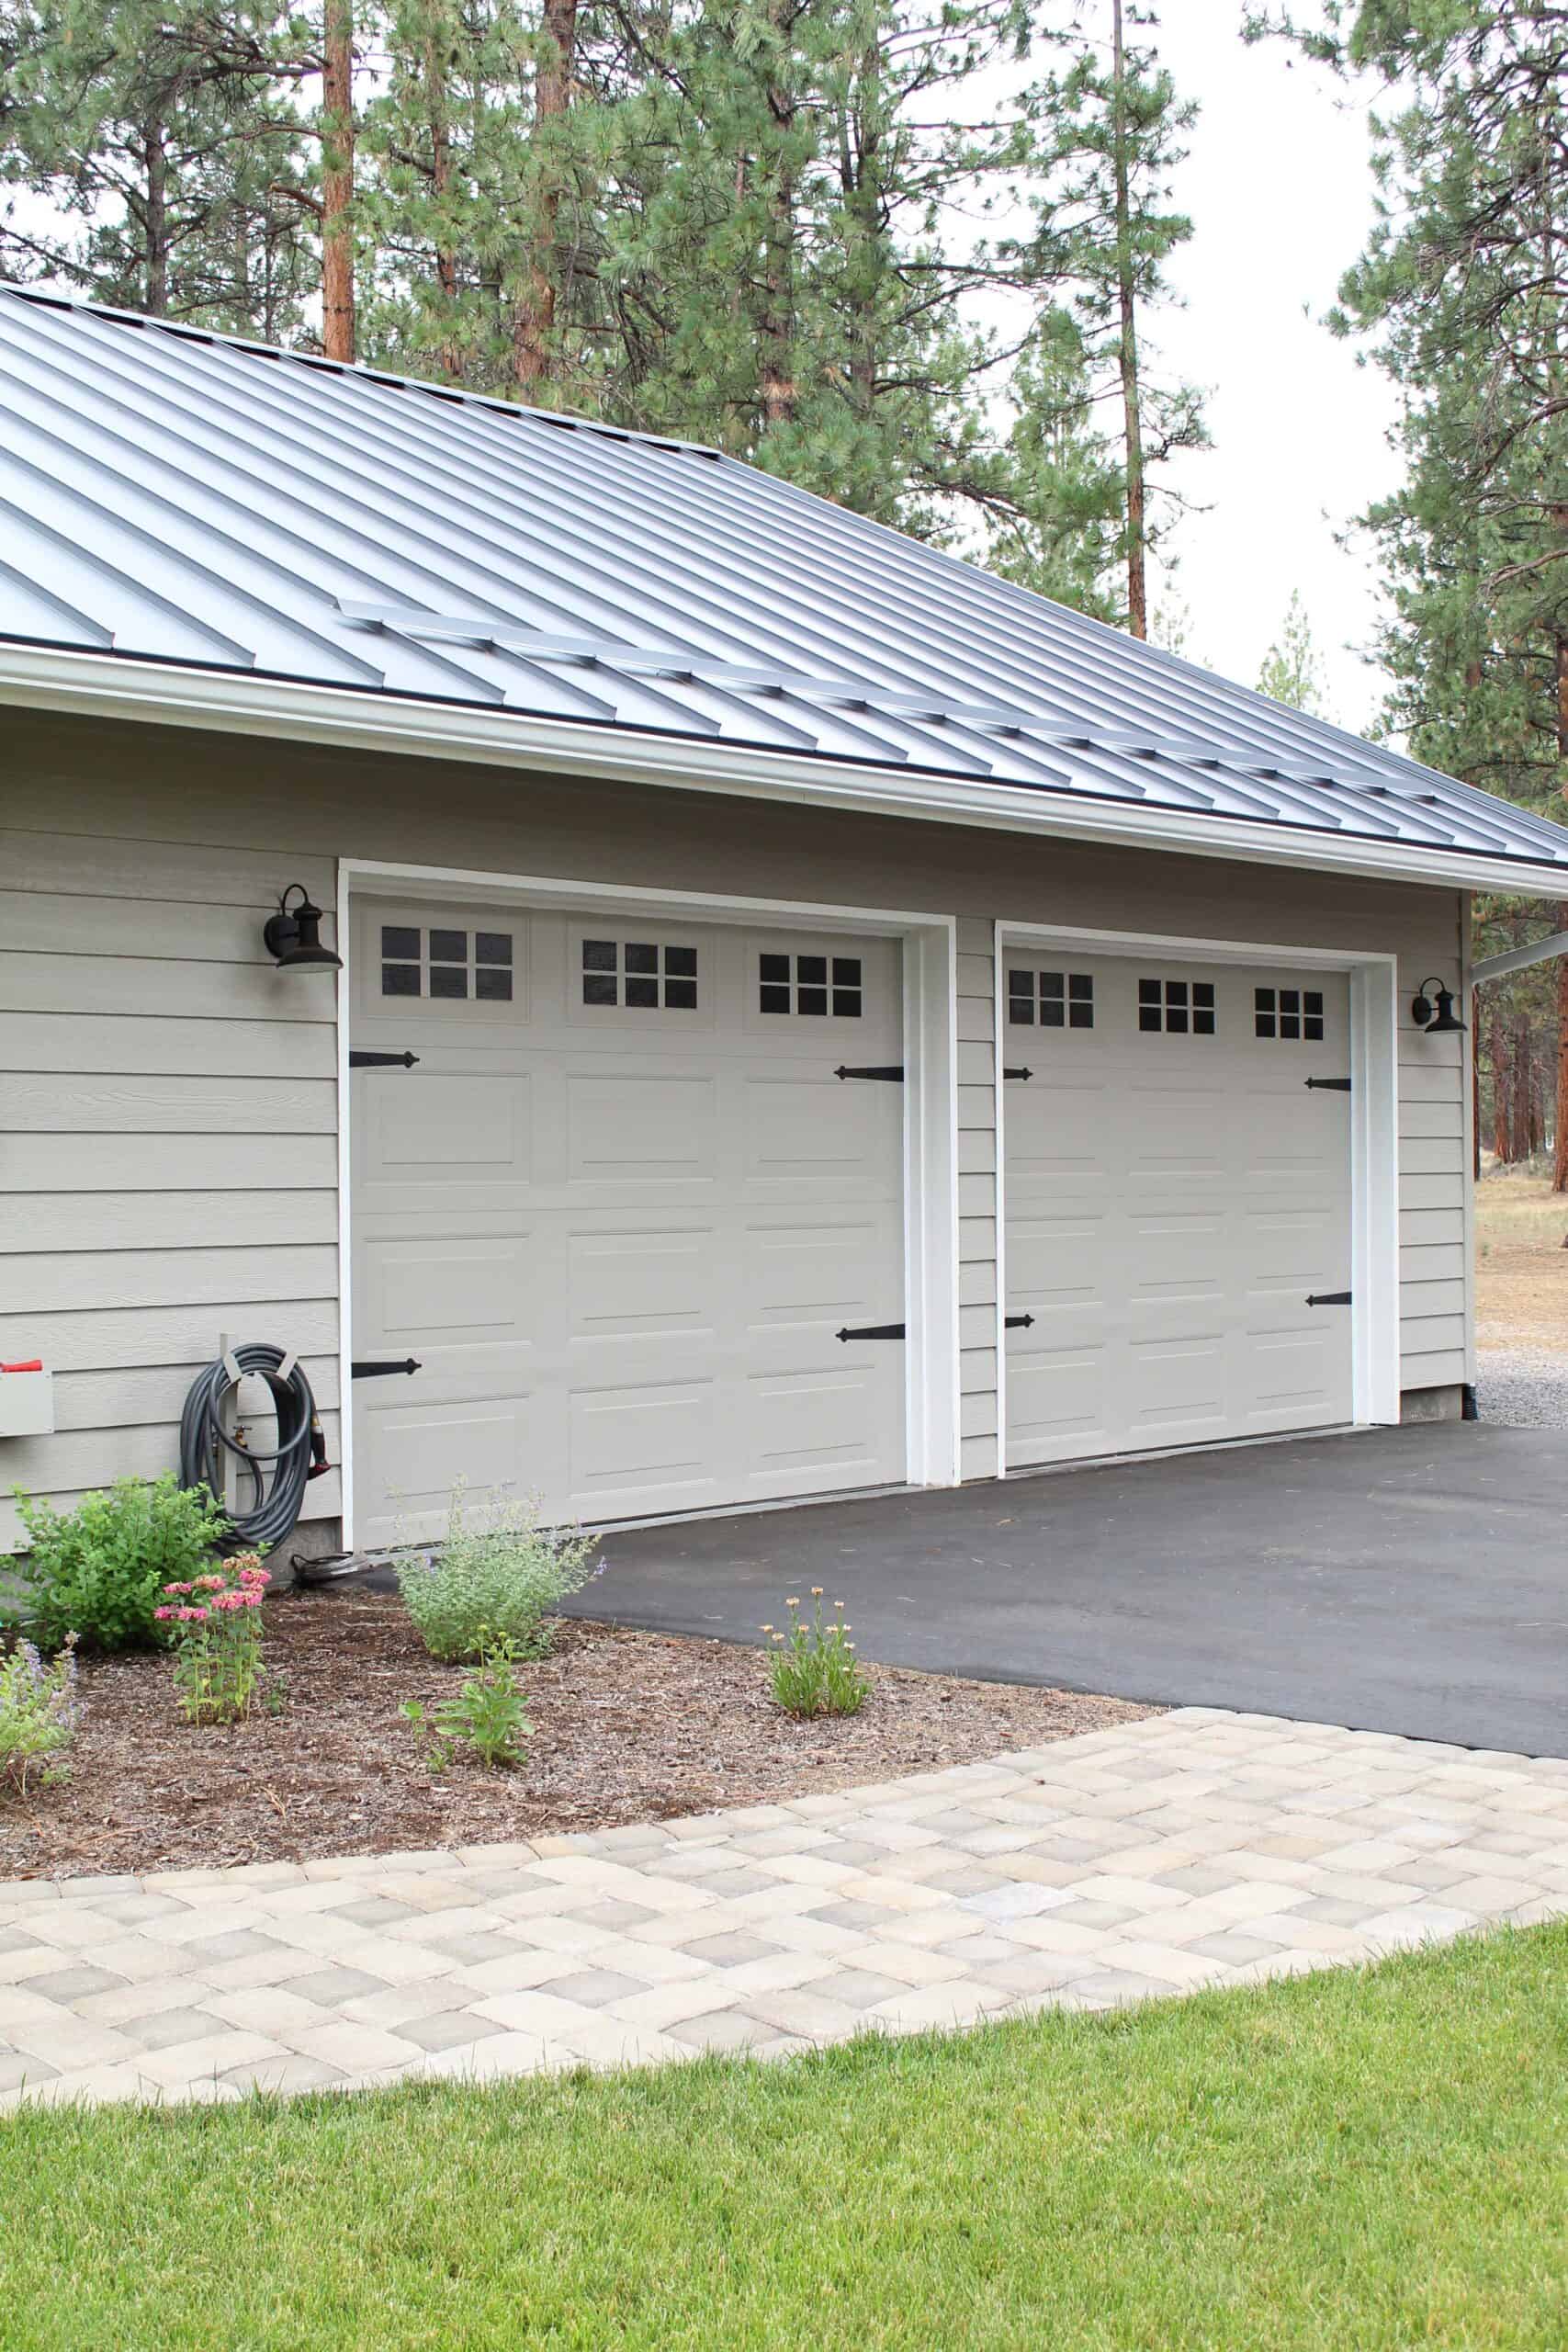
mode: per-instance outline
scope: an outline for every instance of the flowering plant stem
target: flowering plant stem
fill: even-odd
[[[168,1627],[175,1650],[174,1676],[177,1704],[188,1722],[200,1724],[232,1723],[246,1717],[257,1704],[263,1677],[260,1610],[269,1578],[257,1553],[225,1559],[219,1570],[188,1581],[167,1584],[154,1619]]]
[[[799,1598],[788,1598],[789,1625],[784,1632],[769,1625],[762,1627],[771,1643],[768,1657],[773,1697],[784,1712],[802,1720],[825,1714],[851,1715],[861,1711],[872,1689],[854,1654],[854,1645],[847,1637],[852,1628],[842,1621],[843,1601],[835,1602],[833,1619],[824,1622],[821,1588],[813,1588],[811,1615],[803,1617]]]

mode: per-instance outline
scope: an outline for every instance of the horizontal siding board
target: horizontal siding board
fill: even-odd
[[[959,996],[994,998],[996,984],[994,961],[990,955],[960,951],[956,960],[956,990]]]
[[[1460,1108],[1462,1073],[1457,1066],[1401,1065],[1398,1076],[1398,1092],[1402,1104],[1450,1103]]]
[[[956,947],[959,955],[984,957],[989,964],[994,955],[995,932],[993,922],[983,917],[964,916],[958,919],[955,929]]]
[[[983,1261],[961,1266],[959,1272],[959,1306],[981,1305],[996,1300],[996,1268],[994,1261]]]
[[[241,1247],[91,1252],[13,1257],[6,1263],[4,1290],[6,1310],[11,1317],[217,1302],[241,1303],[276,1298],[287,1291],[307,1297],[327,1297],[336,1290],[336,1247]]]
[[[324,1024],[148,1015],[102,1015],[91,1018],[71,1013],[14,1012],[0,1016],[0,1068],[10,1071],[228,1077],[241,1072],[255,1078],[335,1079],[336,1030]]]
[[[960,1433],[963,1438],[981,1436],[996,1437],[998,1426],[998,1400],[994,1392],[962,1396],[960,1402]]]
[[[0,950],[0,1011],[123,1014],[130,1013],[332,1024],[335,1016],[335,991],[325,976],[285,976],[269,967],[178,962],[172,959],[92,955],[44,955]]]
[[[1462,1244],[1465,1238],[1461,1208],[1457,1205],[1440,1209],[1402,1209],[1398,1217],[1401,1246],[1432,1246],[1451,1243]]]
[[[960,1442],[960,1476],[964,1482],[994,1479],[998,1474],[998,1451],[995,1436],[989,1434],[980,1437],[964,1437]]]
[[[959,1254],[961,1262],[975,1261],[993,1261],[996,1256],[997,1227],[994,1217],[962,1217],[959,1221]]]
[[[963,1395],[994,1394],[998,1385],[998,1355],[993,1344],[988,1347],[962,1347],[960,1356],[960,1390]],[[992,1331],[994,1336],[994,1311],[991,1311]]]
[[[114,1135],[120,1132],[164,1136],[171,1171],[176,1171],[186,1135],[261,1129],[299,1135],[335,1133],[336,1084],[324,1080],[248,1080],[238,1072],[228,1078],[29,1074],[0,1074],[0,1129],[28,1129],[37,1134]]]
[[[1402,1170],[1399,1182],[1399,1204],[1402,1210],[1413,1211],[1448,1209],[1462,1214],[1465,1193],[1465,1178],[1462,1170],[1452,1169],[1440,1173],[1427,1173]]]
[[[0,1253],[58,1251],[66,1252],[164,1249],[175,1251],[228,1244],[336,1244],[337,1198],[334,1191],[278,1190],[194,1193],[111,1192],[10,1195],[0,1208]]]
[[[1419,1244],[1402,1248],[1399,1254],[1401,1284],[1436,1280],[1464,1279],[1465,1253],[1462,1241],[1456,1240],[1434,1245]]]
[[[989,1132],[994,1131],[996,1125],[996,1102],[994,1088],[987,1086],[960,1086],[957,1091],[957,1114],[959,1128]]]
[[[987,997],[959,997],[956,1007],[957,1037],[960,1042],[991,1042],[995,1035],[995,1007],[993,999]]]
[[[1449,1099],[1418,1101],[1406,1097],[1400,1101],[1397,1125],[1402,1143],[1412,1138],[1448,1138],[1462,1146],[1464,1124],[1463,1103],[1457,1091]]]
[[[959,1307],[959,1345],[963,1351],[989,1347],[994,1349],[997,1330],[995,1300],[986,1304]]]
[[[984,1171],[961,1172],[958,1181],[958,1210],[961,1222],[972,1217],[983,1217],[995,1220],[997,1209],[997,1182],[994,1169]]]
[[[303,1136],[238,1132],[231,1134],[183,1134],[175,1141],[162,1134],[118,1134],[107,1151],[92,1136],[41,1133],[0,1135],[0,1193],[183,1192],[336,1188],[336,1138],[330,1133]]]
[[[1463,1154],[1463,1139],[1457,1124],[1453,1136],[1402,1136],[1399,1143],[1398,1160],[1401,1178],[1418,1175],[1452,1175],[1462,1186],[1466,1180]]]
[[[1402,1390],[1463,1385],[1470,1377],[1464,1350],[1457,1347],[1445,1352],[1402,1357],[1401,1382]]]
[[[51,1497],[105,1487],[124,1476],[152,1478],[179,1467],[178,1424],[172,1422],[39,1436],[6,1442],[6,1473],[9,1485],[20,1486],[28,1495]],[[340,1434],[337,1413],[323,1410],[321,1418],[330,1462],[340,1461]]]
[[[0,890],[0,939],[7,949],[47,953],[143,957],[163,952],[180,962],[217,962],[275,970],[261,936],[267,909],[263,903],[241,906],[184,901],[176,898],[147,899],[103,896],[87,902],[79,895],[6,888]],[[0,850],[0,872],[11,880]]]
[[[56,1428],[60,1430],[110,1430],[178,1421],[188,1388],[205,1364],[193,1360],[187,1363],[62,1374],[54,1381]],[[335,1409],[341,1402],[339,1360],[333,1352],[303,1357],[300,1363],[318,1406]]]
[[[960,1130],[957,1139],[957,1165],[962,1173],[994,1174],[997,1163],[997,1139],[995,1132],[987,1129]]]
[[[1401,1285],[1401,1317],[1413,1321],[1435,1316],[1463,1316],[1465,1306],[1465,1286],[1462,1277],[1446,1280],[1409,1280]]]
[[[57,825],[73,801],[81,808],[78,831],[9,828],[0,831],[0,867],[8,889],[139,900],[165,900],[244,907],[265,917],[277,904],[280,870],[305,886],[312,899],[328,910],[336,904],[335,865],[333,857],[274,849],[141,839],[116,835],[93,810],[74,778],[68,793],[57,799],[53,813]],[[91,923],[91,910],[84,909],[83,922]]]
[[[0,1358],[19,1359],[39,1355],[56,1372],[199,1363],[212,1359],[221,1333],[239,1342],[264,1341],[295,1349],[302,1357],[335,1350],[339,1342],[335,1296],[318,1297],[191,1304],[155,1309],[126,1309],[25,1316],[0,1312]]]
[[[967,1086],[982,1086],[994,1091],[994,1048],[989,1041],[976,1042],[973,1040],[960,1043],[957,1048],[957,1080],[961,1089]]]

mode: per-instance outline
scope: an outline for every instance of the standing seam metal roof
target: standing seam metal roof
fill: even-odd
[[[602,725],[1247,821],[1568,869],[1568,831],[1285,707],[716,452],[14,288],[0,288],[0,639],[516,712],[523,755],[529,718]]]

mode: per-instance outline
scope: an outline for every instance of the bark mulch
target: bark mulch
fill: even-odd
[[[1120,1701],[871,1667],[874,1692],[860,1716],[795,1724],[771,1702],[759,1650],[578,1622],[564,1623],[555,1653],[521,1669],[535,1731],[525,1767],[498,1772],[460,1761],[433,1778],[399,1706],[411,1698],[430,1704],[455,1689],[464,1671],[429,1658],[396,1596],[344,1590],[278,1595],[265,1604],[266,1664],[284,1694],[283,1709],[230,1728],[187,1728],[175,1716],[167,1657],[142,1654],[82,1662],[83,1713],[67,1781],[0,1799],[0,1878],[54,1876],[199,1867],[504,1841],[548,1831],[589,1830],[828,1791],[985,1757],[1159,1712]]]

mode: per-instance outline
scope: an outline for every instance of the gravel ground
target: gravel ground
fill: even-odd
[[[1568,1355],[1547,1350],[1514,1347],[1486,1350],[1478,1356],[1477,1397],[1482,1419],[1510,1426],[1542,1428],[1568,1428]]]

